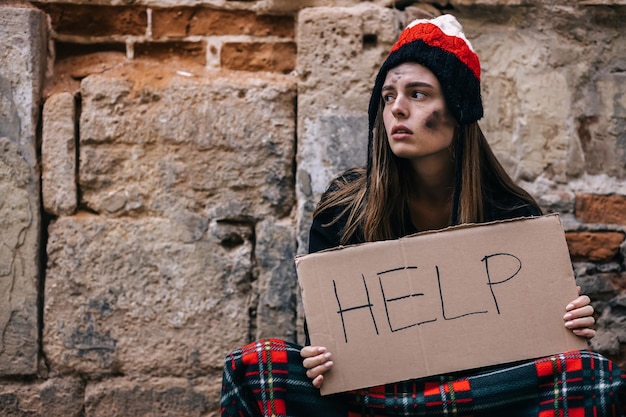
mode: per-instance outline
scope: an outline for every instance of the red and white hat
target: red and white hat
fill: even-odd
[[[470,43],[464,35],[462,27],[455,17],[448,14],[432,19],[421,19],[411,22],[400,35],[378,73],[370,101],[369,112],[370,133],[373,126],[380,103],[381,91],[387,72],[391,69],[403,63],[410,62],[415,62],[428,68],[439,80],[446,102],[448,109],[453,117],[462,125],[471,123],[480,119],[483,115],[483,109],[480,91],[480,62]]]

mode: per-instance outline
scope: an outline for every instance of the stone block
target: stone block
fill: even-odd
[[[297,48],[294,42],[227,42],[222,45],[221,52],[221,67],[228,70],[251,71],[266,71],[287,74],[295,69]]]
[[[325,191],[331,180],[344,171],[353,167],[366,166],[368,139],[367,128],[368,120],[366,114],[352,116],[334,115],[321,116],[306,119],[303,133],[298,150],[300,162],[297,171],[297,186],[299,210],[299,253],[306,253],[308,249],[308,239],[309,229],[312,222],[312,214],[319,200],[320,195]]]
[[[621,68],[610,68],[609,72],[604,72],[597,74],[594,80],[586,86],[586,90],[583,113],[576,118],[576,131],[584,160],[584,170],[590,174],[605,174],[623,179],[626,175],[626,111],[626,76]],[[623,57],[626,52],[626,47],[615,46],[612,53]],[[618,58],[613,66],[624,66],[623,58]]]
[[[393,10],[372,5],[368,3],[362,3],[354,7],[322,7],[302,10],[299,15],[297,32],[298,58],[297,68],[302,80],[299,86],[298,104],[299,114],[309,117],[320,113],[325,114],[366,114],[374,77],[396,39],[398,23]]]
[[[35,8],[23,7],[0,6],[0,44],[2,48],[0,55],[0,137],[6,137],[17,143],[21,147],[20,151],[29,165],[36,167],[37,161],[35,135],[39,118],[39,106],[41,102],[41,93],[47,65],[47,30],[45,14]]]
[[[529,6],[542,1],[540,0],[450,0],[449,2],[454,6],[513,6]]]
[[[515,180],[533,181],[541,175],[561,181],[565,179],[567,171],[566,163],[569,149],[569,133],[565,121],[569,118],[573,99],[568,84],[568,75],[566,71],[556,71],[549,64],[550,51],[544,36],[533,27],[521,29],[512,34],[507,25],[490,24],[480,19],[462,19],[466,33],[476,50],[481,62],[483,99],[485,110],[485,116],[481,123],[487,138],[504,167]]]
[[[76,123],[74,95],[68,93],[61,93],[50,96],[45,102],[43,110],[42,147],[41,155],[42,161],[42,195],[44,209],[49,213],[57,216],[73,214],[77,206],[76,167],[76,139],[75,135]]]
[[[155,378],[145,379],[116,378],[88,384],[85,393],[85,417],[131,416],[136,417],[152,417],[157,415],[161,417],[195,417],[199,416],[214,417],[219,416],[219,394],[221,386],[221,374],[212,374],[209,378],[187,379],[166,378],[160,379]]]
[[[14,7],[0,5],[0,193],[2,199],[0,209],[0,376],[15,375],[31,375],[37,373],[38,351],[38,304],[40,229],[39,175],[36,138],[43,77],[45,73],[47,47],[45,14],[33,7]]]
[[[212,216],[247,218],[282,217],[289,213],[294,203],[292,172],[295,148],[295,87],[290,77],[270,76],[241,77],[236,73],[229,75],[188,66],[178,73],[157,64],[136,62],[120,71],[88,76],[82,83],[82,111],[80,125],[80,143],[79,182],[84,204],[94,211],[112,216],[154,213],[164,215],[181,212],[203,213],[209,209]]]
[[[45,381],[32,383],[24,382],[0,382],[0,414],[4,417],[21,417],[25,416],[40,417],[83,417],[83,405],[84,385],[80,378],[71,377],[69,378],[52,378]]]
[[[222,368],[225,353],[248,341],[251,324],[250,316],[253,279],[253,249],[254,229],[249,223],[221,222],[191,215],[179,219],[149,218],[134,219],[126,218],[112,219],[81,213],[72,217],[61,217],[50,224],[47,251],[48,257],[44,309],[43,348],[52,374],[111,374],[192,377],[206,374]]]
[[[296,12],[304,8],[321,7],[329,6],[340,7],[347,7],[359,4],[362,0],[260,0],[254,3],[254,10],[269,13],[289,13]]]
[[[37,372],[38,346],[38,315],[37,294],[39,274],[39,211],[37,195],[32,192],[37,190],[33,167],[24,160],[21,150],[15,143],[4,137],[0,137],[0,193],[3,197],[0,210],[0,340],[2,348],[0,352],[0,375],[33,374]]]

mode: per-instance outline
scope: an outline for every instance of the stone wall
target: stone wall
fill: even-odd
[[[626,43],[626,0],[597,0],[572,3],[566,0],[449,0],[443,1],[273,0],[44,1],[0,4],[0,188],[2,192],[0,240],[0,324],[0,416],[217,416],[222,359],[229,350],[260,336],[302,341],[302,323],[293,258],[306,250],[312,210],[329,180],[341,170],[364,163],[366,152],[366,110],[374,75],[402,27],[413,18],[447,11],[456,14],[481,58],[486,117],[480,122],[501,161],[514,178],[537,198],[546,212],[560,212],[579,286],[592,296],[598,319],[598,334],[590,346],[626,367]]]

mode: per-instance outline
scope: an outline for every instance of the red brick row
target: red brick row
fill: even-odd
[[[295,35],[295,18],[291,16],[258,15],[250,11],[221,10],[204,7],[174,7],[172,8],[152,8],[152,36],[157,39],[163,37],[209,36],[244,35],[262,37],[273,36],[293,39]],[[88,37],[102,37],[118,35],[125,36],[141,36],[147,33],[148,25],[147,6],[125,6],[35,3],[36,5],[50,16],[53,28],[58,34]]]
[[[262,71],[290,73],[296,66],[295,21],[294,16],[278,16],[258,15],[249,11],[218,10],[205,7],[176,7],[172,8],[152,8],[151,38],[155,40],[134,43],[134,58],[150,58],[162,60],[170,58],[176,58],[190,60],[202,65],[206,64],[206,41],[190,41],[184,38],[191,36],[217,36],[246,35],[260,38],[269,36],[287,39],[287,42],[225,42],[220,52],[222,68],[231,70]],[[122,41],[110,39],[114,36],[146,36],[148,31],[148,14],[146,6],[119,6],[34,3],[49,15],[54,30],[58,35],[84,38],[78,43],[67,41],[57,42],[57,58],[62,59],[67,57],[107,51],[125,51],[127,45]],[[110,40],[93,43],[93,37],[106,38]]]
[[[573,232],[565,233],[570,252],[573,261],[600,262],[605,262],[616,260],[621,246],[625,240],[625,234],[621,232],[596,232],[587,231],[583,232]],[[588,223],[614,225],[626,225],[626,196],[586,194],[576,194],[575,215],[582,223]]]
[[[583,222],[588,223],[617,224],[626,225],[626,196],[610,195],[578,194],[576,197],[575,215]]]
[[[102,37],[115,35],[130,36],[140,36],[145,35],[148,27],[147,10],[146,6],[122,6],[59,4],[33,3],[50,16],[52,27],[57,34],[91,37]]]
[[[249,11],[216,10],[204,7],[177,7],[173,8],[161,9],[156,8],[152,10],[152,36],[156,38],[163,37],[181,37],[198,35],[203,36],[236,35],[243,35],[263,37],[274,36],[293,39],[295,35],[295,19],[291,16],[276,16],[258,15]]]
[[[566,238],[572,261],[577,262],[606,262],[615,260],[620,250],[620,245],[625,241],[625,234],[618,232],[567,232]]]

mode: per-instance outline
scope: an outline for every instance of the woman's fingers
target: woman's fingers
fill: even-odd
[[[302,349],[300,353],[303,358],[303,366],[307,369],[306,374],[312,381],[313,385],[318,388],[320,388],[323,382],[323,374],[330,369],[333,365],[330,354],[325,347],[311,346],[307,346]]]
[[[313,379],[312,383],[316,388],[320,388],[323,382],[323,375],[320,375]]]
[[[320,346],[306,346],[301,349],[300,353],[302,358],[307,358],[319,355],[324,353],[328,350],[324,347]]]
[[[587,295],[583,295],[578,297],[566,306],[566,311],[570,311],[578,308],[586,306],[590,306],[590,302],[592,301],[590,299]]]
[[[575,335],[591,339],[597,334],[593,327],[595,323],[595,318],[593,317],[594,309],[590,304],[591,300],[588,296],[583,295],[578,297],[566,306],[566,312],[563,317],[565,323],[565,327],[571,330]],[[580,287],[578,287],[578,292],[580,295]]]
[[[565,321],[567,321],[579,318],[588,317],[593,318],[594,309],[591,305],[587,305],[587,306],[582,307],[569,311],[567,311],[563,317]]]
[[[578,336],[587,338],[588,339],[595,337],[596,333],[595,329],[589,328],[583,328],[581,329],[576,329],[572,330],[573,333]]]
[[[300,353],[303,358],[303,366],[308,369],[311,369],[315,367],[323,364],[331,359],[331,355],[325,347],[313,346],[307,346],[302,349]]]
[[[319,366],[323,365],[331,360],[331,354],[328,352],[322,354],[304,359],[303,362],[304,367],[308,369],[312,369]]]
[[[331,361],[326,361],[321,364],[312,368],[307,368],[306,374],[309,378],[313,380],[317,379],[318,376],[321,376],[333,366],[333,362]]]
[[[574,329],[591,328],[595,324],[595,320],[593,317],[587,316],[570,320],[565,322],[565,326],[569,329]]]

